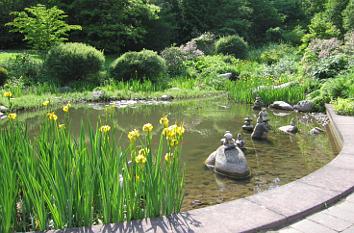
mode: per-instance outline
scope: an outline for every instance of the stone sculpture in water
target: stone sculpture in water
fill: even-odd
[[[205,162],[206,167],[212,169],[215,173],[234,179],[244,179],[250,177],[250,171],[244,154],[241,149],[237,146],[236,141],[233,136],[228,130],[226,132],[223,139],[221,139],[221,146],[214,152],[209,156]]]

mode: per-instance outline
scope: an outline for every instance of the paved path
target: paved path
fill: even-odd
[[[348,233],[354,233],[354,193],[346,198],[335,205],[327,209],[312,215],[300,221],[278,231],[278,233],[335,233],[339,232]]]

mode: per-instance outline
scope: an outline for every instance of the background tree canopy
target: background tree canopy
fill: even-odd
[[[314,33],[313,28],[329,28],[333,31],[337,31],[342,35],[353,28],[354,5],[353,0],[217,0],[102,0],[1,0],[0,5],[0,49],[17,48],[23,46],[21,35],[8,32],[12,29],[4,25],[14,19],[9,13],[16,11],[22,11],[24,8],[40,4],[50,7],[56,6],[68,15],[67,23],[73,25],[82,25],[82,31],[71,32],[70,39],[74,41],[84,42],[103,50],[107,53],[120,53],[130,50],[139,50],[143,48],[160,50],[167,46],[184,43],[206,32],[211,32],[218,36],[224,36],[238,34],[247,40],[251,46],[275,40],[283,40],[293,43],[299,43],[303,33]],[[321,35],[325,32],[314,32]],[[308,26],[312,21],[312,26]]]

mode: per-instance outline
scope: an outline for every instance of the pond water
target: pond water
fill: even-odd
[[[104,123],[112,125],[119,129],[116,137],[119,144],[123,146],[128,144],[126,133],[135,128],[140,129],[144,123],[151,122],[157,130],[160,117],[167,114],[171,122],[184,122],[186,130],[182,153],[183,161],[185,165],[185,195],[183,210],[198,208],[244,197],[288,183],[304,176],[325,165],[335,156],[336,152],[329,135],[325,134],[314,136],[309,135],[309,130],[318,125],[312,118],[307,115],[296,113],[282,113],[269,111],[270,123],[273,129],[269,134],[269,142],[252,141],[249,133],[242,132],[243,119],[247,116],[251,117],[255,123],[258,112],[253,111],[249,105],[241,105],[230,102],[224,98],[210,99],[152,105],[139,104],[130,106],[124,105],[113,109],[113,121]],[[227,129],[235,135],[241,131],[248,149],[245,154],[252,173],[252,178],[244,181],[235,181],[217,176],[203,166],[203,162],[220,144],[220,140]],[[78,134],[81,122],[95,126],[100,119],[104,122],[105,116],[104,105],[95,105],[74,106],[70,112],[71,128],[74,134]],[[30,133],[35,135],[44,114],[26,113],[21,116],[28,122]],[[300,132],[295,136],[287,135],[275,129],[281,126],[288,125],[293,118],[297,122]],[[59,112],[59,118],[63,117]]]

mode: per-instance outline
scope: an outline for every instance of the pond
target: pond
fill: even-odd
[[[78,135],[80,128],[80,123],[96,125],[100,120],[119,129],[116,138],[118,144],[123,146],[128,145],[127,132],[135,128],[140,129],[144,123],[149,122],[158,127],[160,116],[168,115],[170,122],[184,122],[186,132],[183,144],[182,155],[185,168],[185,197],[182,210],[186,210],[219,203],[244,197],[283,185],[302,177],[320,168],[334,158],[336,151],[327,133],[316,136],[312,136],[308,133],[310,129],[319,125],[308,115],[293,112],[289,113],[268,111],[272,128],[267,142],[257,141],[252,141],[249,133],[242,132],[243,119],[249,115],[255,123],[258,112],[252,110],[251,106],[238,104],[229,101],[225,98],[208,99],[158,104],[113,104],[114,108],[109,108],[113,118],[105,122],[106,109],[105,104],[96,104],[76,106],[69,112],[72,133]],[[203,162],[220,144],[220,140],[227,129],[235,135],[241,131],[246,142],[247,151],[245,152],[252,174],[251,180],[235,181],[217,176],[203,166]],[[30,133],[36,135],[43,116],[39,116],[33,113],[26,113],[21,116],[28,122]],[[297,122],[300,132],[295,136],[286,135],[276,128],[288,124],[293,119]],[[59,111],[59,119],[63,117]]]

